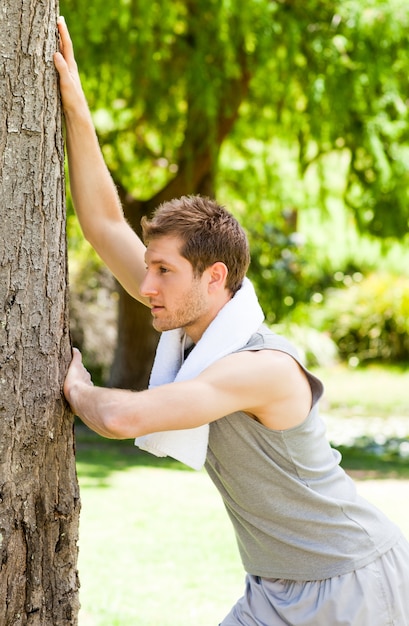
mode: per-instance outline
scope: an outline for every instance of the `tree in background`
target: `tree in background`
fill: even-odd
[[[0,17],[1,44],[0,67],[0,161],[1,181],[0,258],[0,449],[0,539],[1,561],[0,588],[0,623],[18,625],[50,624],[57,626],[77,624],[78,608],[77,552],[79,497],[75,468],[73,433],[73,417],[62,398],[62,383],[70,358],[67,307],[63,150],[60,107],[52,55],[56,48],[56,18],[58,9],[54,2],[4,0]]]
[[[341,192],[359,228],[378,237],[402,235],[408,229],[408,132],[406,99],[408,92],[408,16],[404,0],[346,0],[307,0],[301,4],[286,0],[255,0],[241,1],[197,0],[162,1],[66,0],[63,6],[76,44],[77,56],[105,156],[117,183],[129,222],[138,230],[141,216],[150,212],[159,202],[187,193],[213,194],[216,187],[225,191],[254,239],[267,239],[274,249],[281,233],[290,238],[300,210],[308,209],[309,200],[299,187],[313,169],[318,181],[318,199],[324,207],[328,190],[328,158],[337,152],[343,163],[345,186]],[[109,384],[134,388],[145,386],[157,337],[151,327],[149,311],[120,292],[117,351]],[[273,304],[276,273],[269,271],[274,263],[264,249],[265,266],[256,263],[254,276],[259,292],[270,291]],[[299,282],[297,263],[281,263],[277,265]]]

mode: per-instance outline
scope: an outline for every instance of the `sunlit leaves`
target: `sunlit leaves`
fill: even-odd
[[[266,155],[273,139],[283,147],[283,158],[292,160],[292,173],[281,185],[272,180],[268,196],[279,208],[286,204],[289,193],[311,170],[323,174],[320,201],[325,206],[325,175],[328,155],[335,151],[349,152],[349,168],[346,174],[346,198],[361,229],[382,237],[404,234],[407,230],[408,207],[407,187],[409,63],[409,13],[406,0],[307,0],[301,3],[288,0],[136,0],[63,0],[61,8],[68,18],[90,104],[110,168],[136,197],[149,197],[171,180],[183,160],[196,158],[205,144],[213,144],[216,155],[221,141],[218,129],[221,113],[233,112],[242,97],[238,118],[228,136],[237,157],[248,160],[237,177],[237,158],[230,169],[224,158],[223,176],[235,182],[236,193],[249,211],[264,182],[268,166],[258,171],[253,164],[259,159],[248,140],[266,143]],[[241,80],[249,85],[235,100]],[[299,210],[306,209],[300,198]]]

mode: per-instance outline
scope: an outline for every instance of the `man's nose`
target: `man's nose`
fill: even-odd
[[[142,281],[140,285],[140,292],[143,297],[149,297],[158,293],[158,291],[153,278],[149,273],[147,273]]]

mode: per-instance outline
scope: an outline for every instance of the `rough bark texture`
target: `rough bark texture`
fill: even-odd
[[[62,398],[62,383],[70,357],[66,293],[67,285],[64,202],[63,153],[60,106],[52,55],[57,46],[56,23],[58,7],[55,0],[3,0],[0,15],[0,355],[0,620],[1,626],[34,625],[56,626],[77,623],[78,605],[77,553],[79,497],[75,468],[73,428],[73,417]]]

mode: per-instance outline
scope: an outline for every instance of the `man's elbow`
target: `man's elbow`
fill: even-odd
[[[107,408],[101,416],[102,421],[105,434],[104,436],[110,439],[122,440],[134,438],[138,436],[137,430],[134,424],[131,425],[129,417],[122,411],[118,411]]]

